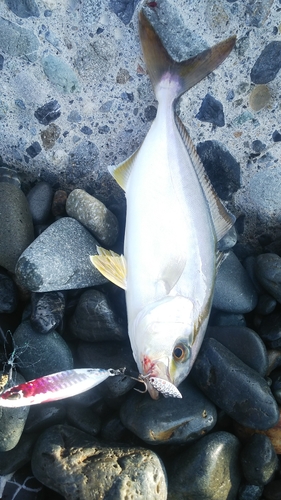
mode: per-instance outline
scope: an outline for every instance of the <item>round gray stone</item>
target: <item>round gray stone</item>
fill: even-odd
[[[95,268],[90,261],[90,255],[97,254],[96,247],[98,243],[90,233],[77,220],[67,217],[60,219],[47,228],[26,250],[19,258],[16,268],[16,274],[20,284],[31,291],[40,292],[68,289],[84,288],[101,284],[107,281]]]
[[[0,452],[5,452],[13,449],[18,443],[21,437],[25,424],[29,411],[29,407],[27,406],[19,408],[6,408],[0,406]],[[25,382],[25,380],[20,374],[16,373],[13,378],[5,387],[5,389]]]
[[[34,236],[32,219],[27,200],[23,192],[16,186],[6,182],[0,183],[0,265],[14,274],[17,260],[21,254],[33,240]]]
[[[118,234],[118,222],[116,216],[111,211],[107,209],[105,205],[97,199],[81,189],[74,189],[67,198],[66,208],[67,214],[80,222],[105,246],[110,247],[115,244]]]
[[[141,500],[167,500],[167,484],[165,470],[160,460],[154,452],[140,448],[133,448],[117,446],[113,447],[101,443],[91,436],[70,426],[61,425],[49,428],[40,437],[35,446],[32,458],[32,470],[35,477],[45,485],[56,491],[69,500],[83,500],[90,499],[97,500],[129,498]]]
[[[242,265],[236,256],[233,252],[229,252],[229,254],[221,265],[218,272],[215,287],[213,302],[213,306],[217,309],[233,313],[246,313],[252,311],[255,307],[257,303],[257,294],[255,288]]]
[[[29,321],[25,321],[19,325],[14,334],[13,339],[17,350],[19,361],[18,360],[20,372],[24,375],[27,381],[53,373],[74,368],[72,354],[67,344],[57,332],[53,331],[44,336],[33,329]]]
[[[260,254],[256,259],[256,275],[259,281],[267,292],[268,292],[279,302],[281,302],[281,257],[272,253]]]
[[[187,451],[178,455],[175,459],[171,469],[168,473],[169,485],[169,500],[236,500],[241,477],[239,465],[239,450],[240,446],[237,438],[231,434],[226,432],[216,432],[201,439],[196,443],[190,446]]]

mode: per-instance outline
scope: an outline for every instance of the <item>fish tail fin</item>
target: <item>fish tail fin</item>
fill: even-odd
[[[233,36],[204,51],[193,57],[181,62],[177,62],[169,55],[160,38],[142,10],[139,15],[139,26],[140,38],[145,62],[152,84],[153,84],[156,97],[158,92],[159,86],[164,87],[169,87],[173,93],[173,101],[181,95],[195,85],[221,64],[231,51],[235,44],[236,38],[237,37]]]

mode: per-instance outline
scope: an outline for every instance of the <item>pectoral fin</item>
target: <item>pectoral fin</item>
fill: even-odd
[[[134,164],[136,158],[140,148],[140,146],[132,155],[123,162],[116,166],[112,165],[108,166],[108,169],[110,173],[123,190],[126,191],[126,188],[130,174]]]
[[[97,246],[98,255],[90,256],[91,263],[98,269],[103,276],[116,285],[126,290],[126,263],[124,255],[119,255],[114,252],[110,250],[106,250],[101,247]]]

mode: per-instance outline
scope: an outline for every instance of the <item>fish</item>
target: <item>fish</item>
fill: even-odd
[[[0,395],[0,407],[15,408],[60,400],[77,395],[94,387],[105,381],[108,377],[122,374],[123,370],[103,369],[79,368],[77,369],[67,370],[40,377],[24,383],[14,386],[3,391]]]
[[[179,397],[177,388],[188,375],[196,358],[203,340],[210,313],[217,270],[224,257],[217,249],[218,243],[234,224],[235,218],[227,209],[216,194],[185,127],[175,111],[175,105],[181,95],[199,82],[224,61],[235,45],[235,35],[185,61],[179,62],[172,59],[145,13],[142,9],[139,14],[139,32],[145,64],[158,102],[157,114],[143,142],[134,154],[120,164],[108,167],[111,174],[125,191],[127,207],[124,246],[124,255],[119,255],[112,251],[97,247],[98,255],[90,257],[92,264],[108,279],[125,290],[128,322],[128,332],[134,357],[141,377],[145,380],[151,397],[156,400],[161,393],[167,393],[164,385],[169,386],[169,395]]]

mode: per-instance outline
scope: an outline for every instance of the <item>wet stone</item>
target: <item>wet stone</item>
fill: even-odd
[[[55,120],[60,117],[61,113],[60,108],[61,110],[61,107],[57,100],[53,100],[36,109],[38,110],[34,111],[34,115],[40,123],[44,125],[48,125]]]
[[[93,267],[88,256],[96,254],[96,246],[98,243],[90,233],[77,221],[69,217],[65,217],[60,219],[48,227],[22,254],[17,264],[16,270],[17,278],[21,285],[30,290],[36,292],[54,291],[59,290],[82,288],[98,285],[106,282],[106,279]],[[42,261],[42,254],[45,256]]]
[[[41,294],[33,293],[31,297],[31,305],[32,305],[30,321],[32,326],[37,332],[41,333],[46,334],[53,330],[57,329],[61,324],[63,320],[65,308],[65,296],[63,292],[47,292]]]
[[[281,345],[281,312],[277,312],[269,315],[263,318],[260,324],[258,331],[259,334],[268,347],[273,348],[279,348]]]
[[[230,351],[216,340],[212,338],[208,338],[203,341],[201,349],[192,369],[192,377],[197,385],[208,398],[220,408],[222,409],[236,421],[248,427],[264,430],[269,429],[277,423],[279,418],[279,410],[276,402],[265,379],[257,372],[245,364]]]
[[[273,297],[267,294],[263,294],[259,296],[257,305],[255,311],[257,314],[266,315],[271,314],[274,310],[276,306],[277,302]]]
[[[14,312],[17,306],[18,302],[18,295],[16,286],[11,277],[6,273],[0,270],[0,313],[10,313]]]
[[[281,302],[281,257],[275,254],[269,253],[259,255],[256,259],[256,275],[259,281],[266,291],[271,295],[279,302]]]
[[[101,427],[101,417],[91,408],[86,408],[82,406],[75,404],[67,404],[67,418],[68,422],[77,428],[95,437],[100,431]]]
[[[14,473],[10,479],[6,482],[5,487],[3,493],[3,498],[7,499],[20,500],[42,500],[46,498],[46,493],[45,488],[33,475],[29,464]],[[60,499],[55,499],[53,496],[52,500],[62,500]]]
[[[258,84],[265,84],[272,81],[277,75],[281,67],[281,41],[272,41],[263,49],[260,55],[256,61],[252,69],[250,74],[252,82]]]
[[[29,410],[29,407],[13,408],[6,408],[0,406],[0,452],[3,452],[11,450],[17,445],[21,437],[28,414]],[[25,380],[20,374],[16,373],[17,374],[13,374],[13,379],[5,385],[5,390],[15,385],[20,384],[25,382]]]
[[[264,498],[267,500],[281,500],[281,480],[275,480],[265,486],[263,493]]]
[[[265,376],[268,368],[268,358],[265,346],[256,332],[246,327],[241,327],[229,326],[227,327],[208,327],[206,333],[206,337],[214,338],[232,352],[237,357],[251,368],[257,371],[261,376]]]
[[[108,247],[112,246],[116,241],[118,234],[118,222],[116,216],[111,211],[107,209],[105,205],[82,189],[74,189],[67,198],[66,209],[67,213],[69,216],[74,218],[84,225],[101,243]]]
[[[26,464],[31,460],[32,452],[35,442],[38,437],[37,433],[28,434],[23,433],[19,441],[16,446],[12,449],[8,451],[0,451],[0,475],[3,476],[10,474],[17,470]]]
[[[249,98],[249,102],[250,106],[254,111],[258,111],[262,109],[269,104],[271,97],[270,91],[268,87],[265,85],[257,85],[252,91]]]
[[[232,227],[222,239],[218,242],[218,247],[216,248],[220,251],[225,252],[234,246],[237,242],[237,233],[234,225]]]
[[[39,17],[39,10],[35,0],[5,0],[5,2],[9,9],[16,15],[21,18],[27,18],[32,16],[37,17]]]
[[[83,366],[92,368],[93,367],[97,367],[107,369],[111,368],[116,369],[123,367],[125,367],[129,370],[137,372],[137,368],[133,357],[131,347],[128,342],[117,342],[113,341],[107,342],[99,342],[91,343],[81,341],[78,346],[77,354]],[[127,377],[122,375],[118,376],[110,377],[103,383],[103,397],[116,398],[126,393],[133,388],[136,382]]]
[[[93,497],[93,492],[98,491],[99,498],[137,498],[141,500],[165,500],[167,496],[167,487],[165,470],[160,460],[154,452],[140,448],[118,447],[108,446],[98,441],[88,434],[69,426],[53,426],[45,431],[40,437],[35,446],[32,459],[32,471],[36,478],[45,485],[58,492],[69,500],[74,500]]]
[[[157,400],[152,400],[150,396],[132,392],[121,407],[120,418],[125,427],[135,434],[148,444],[177,444],[190,443],[203,435],[212,429],[216,422],[217,415],[215,407],[190,381],[186,380],[179,388],[183,398],[181,399],[167,398],[160,398]]]
[[[69,347],[59,334],[54,330],[47,335],[43,335],[35,331],[28,320],[19,325],[13,336],[14,342],[20,357],[20,370],[26,380],[30,380],[50,374],[65,370],[73,369],[73,358]]]
[[[238,439],[230,433],[224,432],[217,432],[201,438],[197,443],[191,445],[187,450],[176,457],[171,468],[168,472],[169,482],[169,500],[187,500],[191,499],[202,500],[236,500],[241,477],[239,462],[239,453],[240,445]]]
[[[28,193],[27,198],[29,206],[33,221],[35,225],[40,224],[44,224],[47,220],[50,214],[53,195],[53,191],[51,185],[43,181],[36,184]]]
[[[97,290],[86,290],[81,296],[74,313],[69,322],[69,329],[72,334],[82,340],[91,341],[89,342],[112,340],[125,340],[127,337],[127,329],[125,323],[115,313],[110,305],[106,296],[101,292]]]
[[[0,265],[9,271],[14,273],[17,260],[21,254],[32,241],[34,237],[32,219],[26,197],[20,189],[14,185],[3,181],[0,185]]]
[[[225,123],[223,108],[222,103],[209,94],[206,95],[203,100],[200,108],[198,114],[197,112],[196,118],[204,122],[209,122],[215,126],[224,127]]]
[[[37,51],[39,47],[39,42],[33,31],[25,29],[20,26],[5,19],[0,17],[0,49],[4,52],[12,56],[16,56],[20,57],[22,56],[26,57],[29,61],[34,62],[37,58]]]
[[[241,327],[246,326],[246,321],[244,315],[240,314],[234,314],[221,311],[216,311],[214,308],[212,311],[211,321],[211,325],[214,326],[234,326]]]
[[[78,89],[78,80],[76,75],[72,68],[66,63],[63,59],[53,55],[46,55],[42,60],[42,64],[44,72],[49,79],[61,92],[66,93],[72,93]]]
[[[230,200],[232,196],[240,187],[240,166],[239,164],[226,148],[216,141],[207,141],[198,144],[197,151],[215,189],[219,197],[223,200]]]
[[[255,485],[262,486],[270,482],[278,466],[278,458],[269,438],[262,434],[254,434],[249,441],[244,447],[241,453],[241,463],[244,476],[249,483]]]
[[[30,409],[29,414],[26,422],[24,432],[27,433],[37,433],[53,425],[60,424],[64,423],[66,418],[66,410],[64,405],[64,401],[60,402],[47,403],[31,406]]]
[[[262,497],[263,488],[264,487],[255,485],[247,484],[242,484],[239,489],[238,496],[238,500],[260,500]]]
[[[219,268],[216,281],[213,302],[213,307],[227,312],[238,313],[246,313],[251,311],[255,308],[258,299],[256,291],[244,268],[236,256],[233,252],[230,252]]]
[[[114,442],[121,442],[126,443],[131,435],[130,431],[125,427],[118,416],[113,416],[109,418],[109,419],[102,423],[101,434],[101,438],[106,441],[111,443]]]

